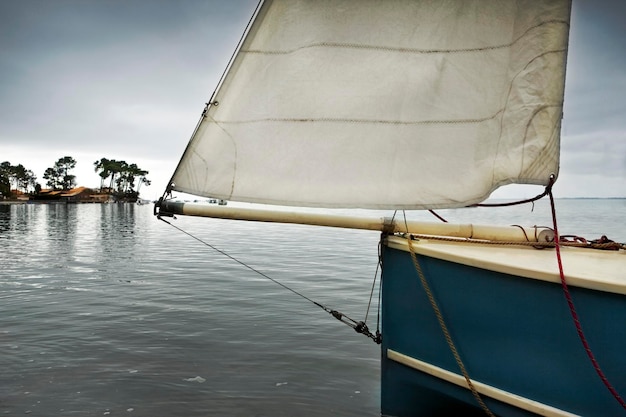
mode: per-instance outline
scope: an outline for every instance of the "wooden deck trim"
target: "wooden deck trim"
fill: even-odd
[[[480,394],[519,408],[542,416],[551,417],[575,417],[576,415],[524,397],[514,394],[480,382],[472,380],[472,384]],[[469,389],[467,382],[463,376],[408,356],[387,348],[386,354],[387,358],[416,370],[441,379],[464,388]]]

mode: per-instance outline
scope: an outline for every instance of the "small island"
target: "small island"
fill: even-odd
[[[139,201],[139,191],[142,185],[150,186],[150,182],[147,178],[148,171],[143,170],[133,163],[104,158],[94,162],[94,171],[100,178],[100,187],[96,189],[77,186],[75,175],[71,175],[71,170],[75,168],[76,162],[71,156],[66,156],[57,160],[53,166],[45,170],[43,177],[46,181],[47,188],[43,188],[32,171],[27,169],[21,164],[13,165],[8,161],[0,163],[0,202],[33,202],[92,203],[106,203],[129,202],[134,203]]]

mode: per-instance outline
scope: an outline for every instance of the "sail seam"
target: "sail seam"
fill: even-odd
[[[536,25],[527,29],[522,35],[510,42],[505,44],[480,47],[449,49],[430,49],[410,48],[360,44],[345,42],[317,42],[291,49],[283,50],[240,49],[242,53],[255,54],[278,55],[287,55],[301,50],[315,48],[361,49],[417,54],[465,53],[468,53],[509,48],[526,37],[528,33],[545,25],[552,24],[564,24],[570,26],[567,21],[557,19],[553,19]]]
[[[450,120],[421,120],[413,121],[373,119],[335,118],[270,118],[243,120],[234,120],[228,121],[212,119],[216,124],[239,124],[256,123],[275,122],[298,123],[348,123],[371,124],[407,125],[449,124],[464,124],[479,123],[497,118],[505,109],[501,109],[492,115],[482,118]]]

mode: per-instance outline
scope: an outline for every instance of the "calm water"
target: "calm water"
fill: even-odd
[[[379,347],[331,317],[324,311],[152,217],[152,206],[112,205],[0,205],[0,414],[48,416],[373,416],[379,414]],[[188,218],[181,217],[173,223],[312,299],[360,320],[364,318],[376,269],[377,236],[374,232]],[[557,200],[561,233],[596,238],[603,234],[619,242],[626,242],[626,200]],[[540,202],[532,213],[529,206],[494,211],[482,209],[440,211],[449,221],[504,224],[551,225],[546,203]],[[367,323],[375,329],[376,313],[372,312]],[[418,219],[435,219],[421,214]]]

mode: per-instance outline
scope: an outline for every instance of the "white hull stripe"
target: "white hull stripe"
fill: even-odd
[[[514,406],[519,408],[542,416],[553,417],[567,416],[572,417],[577,415],[546,405],[512,393],[507,392],[486,384],[473,380],[471,382],[480,394]],[[396,362],[430,375],[462,387],[469,389],[467,382],[463,376],[446,370],[392,350],[388,348],[387,353],[387,358]]]

